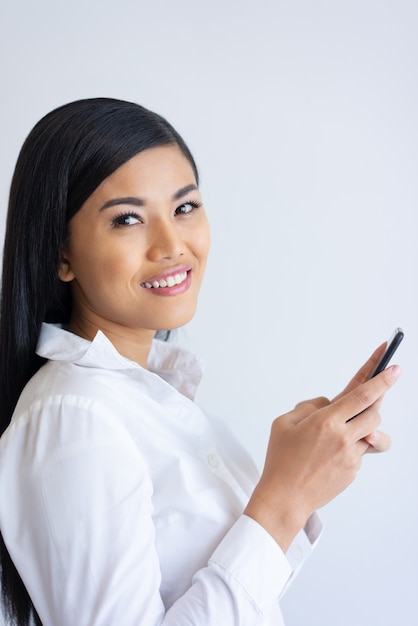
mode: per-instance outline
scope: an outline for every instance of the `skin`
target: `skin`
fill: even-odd
[[[390,448],[390,437],[377,430],[381,420],[379,410],[384,394],[394,384],[401,374],[400,366],[392,366],[374,378],[367,380],[385,350],[385,344],[378,348],[343,391],[331,402],[325,398],[318,398],[298,404],[294,410],[280,417],[273,422],[264,469],[259,482],[244,512],[261,524],[273,537],[285,552],[294,538],[313,512],[328,503],[353,482],[361,465],[363,454],[370,452],[384,452]]]
[[[73,306],[70,328],[74,333],[91,340],[100,328],[120,353],[146,367],[152,340],[156,330],[167,330],[180,327],[193,317],[209,250],[209,226],[191,165],[177,146],[168,145],[145,150],[121,166],[98,187],[72,219],[69,226],[69,238],[63,249],[59,275],[60,279],[71,283]],[[189,267],[189,288],[177,294],[178,288],[169,292],[175,295],[165,295],[164,290],[146,289],[143,284],[161,276],[173,275]]]
[[[177,328],[193,318],[209,249],[209,228],[191,165],[176,146],[164,146],[147,150],[135,156],[102,182],[70,222],[69,238],[63,249],[59,277],[72,284],[73,308],[70,331],[92,340],[99,329],[104,332],[120,353],[146,367],[152,340],[156,330]],[[285,551],[311,514],[338,495],[355,479],[364,454],[368,452],[383,452],[390,447],[390,438],[377,430],[380,423],[379,409],[384,395],[400,375],[400,367],[392,366],[371,380],[367,380],[385,350],[381,345],[342,392],[331,401],[321,397],[300,403],[290,412],[273,421],[263,473],[244,512],[264,527]],[[160,288],[149,289],[145,286],[187,269],[187,281],[172,289]]]

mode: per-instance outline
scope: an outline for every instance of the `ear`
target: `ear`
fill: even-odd
[[[61,281],[66,282],[71,282],[75,277],[75,276],[72,270],[70,261],[66,255],[64,248],[61,253],[61,258],[58,271],[58,276]]]

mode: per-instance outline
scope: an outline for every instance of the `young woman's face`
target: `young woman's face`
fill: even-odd
[[[193,316],[209,250],[209,226],[191,165],[177,146],[168,145],[145,150],[132,158],[101,183],[70,222],[69,239],[64,248],[60,270],[60,279],[72,283],[73,316],[103,330],[168,330],[186,324]]]

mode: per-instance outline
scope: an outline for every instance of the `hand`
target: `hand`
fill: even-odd
[[[341,393],[333,399],[332,403],[339,399],[364,382],[368,380],[370,376],[375,369],[384,353],[387,346],[387,341],[378,347],[364,365],[360,369]],[[391,444],[389,436],[386,434],[376,430],[369,434],[364,438],[369,445],[369,446],[365,453],[374,453],[387,451]],[[376,403],[375,408],[379,409],[382,401],[381,399]]]
[[[361,464],[363,454],[372,446],[376,449],[386,449],[388,442],[383,434],[374,435],[381,420],[378,409],[385,392],[394,384],[400,373],[400,368],[392,366],[374,378],[363,383],[381,353],[380,347],[339,396],[330,403],[323,397],[301,403],[292,411],[273,421],[264,470],[244,512],[260,523],[276,540],[285,552],[294,537],[314,511],[327,503],[347,487],[354,479]]]
[[[387,345],[387,341],[378,347],[373,353],[362,367],[358,371],[350,381],[343,391],[334,398],[333,402],[337,400],[345,395],[369,379],[370,375],[372,374],[379,362],[385,351]]]

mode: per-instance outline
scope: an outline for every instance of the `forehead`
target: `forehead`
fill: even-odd
[[[88,199],[96,200],[122,193],[143,196],[165,193],[173,194],[177,189],[186,185],[196,183],[193,167],[177,145],[164,145],[142,151],[126,162],[102,182]]]

